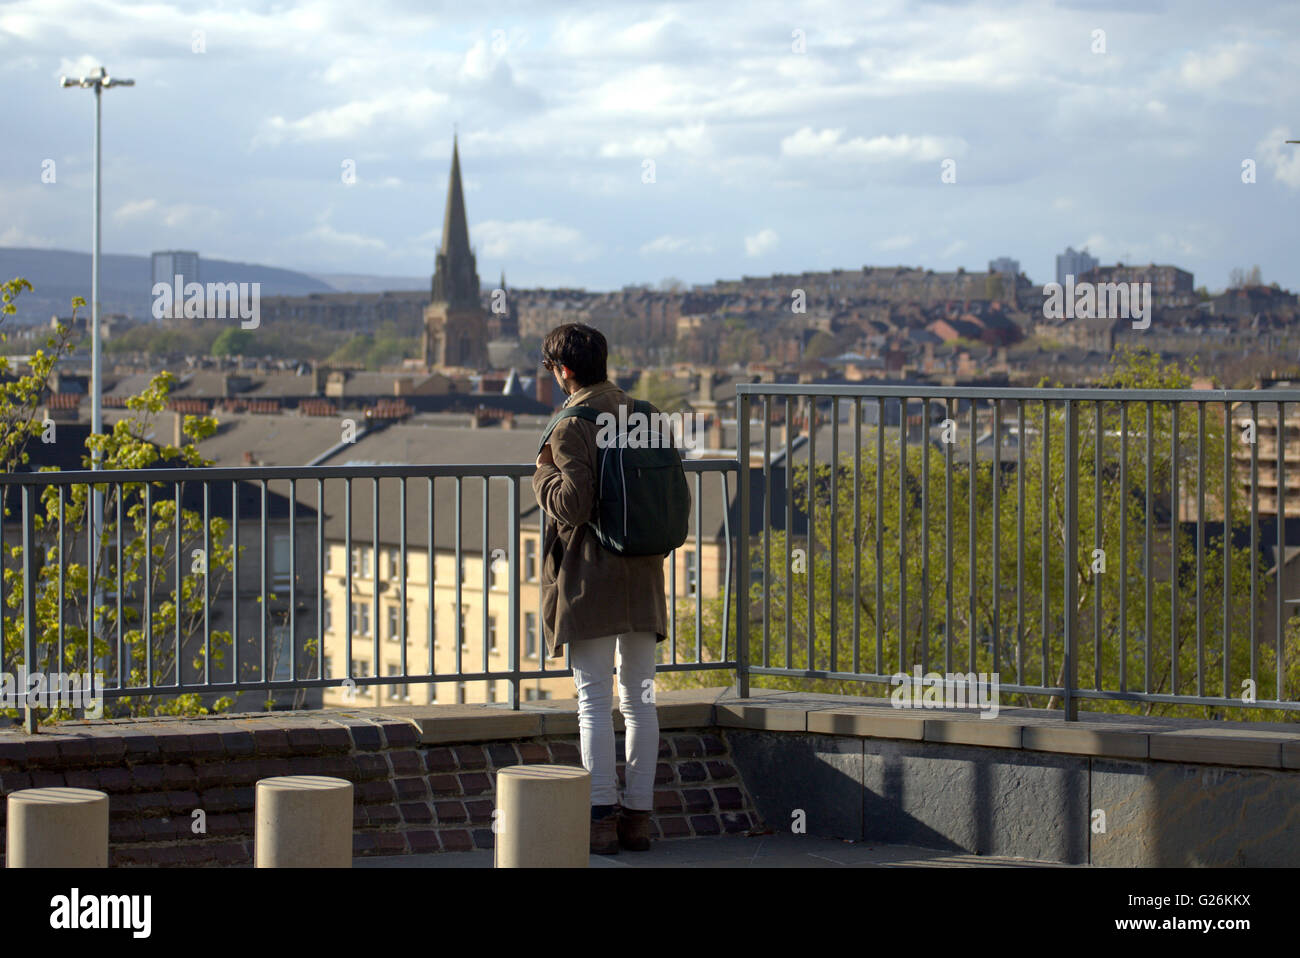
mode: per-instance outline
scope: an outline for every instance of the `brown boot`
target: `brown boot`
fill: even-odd
[[[590,853],[604,855],[617,854],[619,850],[618,828],[617,819],[618,812],[616,808],[603,818],[591,821],[590,832]]]
[[[650,847],[650,811],[629,809],[620,806],[617,812],[617,833],[618,841],[622,848],[632,851],[648,851]]]

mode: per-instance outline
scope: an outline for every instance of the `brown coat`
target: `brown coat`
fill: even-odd
[[[663,556],[624,557],[604,548],[586,522],[595,514],[598,453],[597,424],[574,416],[556,424],[549,441],[555,465],[539,465],[532,479],[536,499],[547,516],[542,562],[542,618],[549,657],[562,656],[565,642],[633,632],[656,632],[661,641],[667,633]],[[617,413],[620,405],[631,407],[632,400],[609,380],[577,390],[564,405],[586,405],[599,412]]]

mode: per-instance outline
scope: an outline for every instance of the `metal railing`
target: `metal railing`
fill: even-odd
[[[545,517],[520,488],[535,466],[509,465],[380,465],[61,471],[0,475],[6,521],[0,524],[0,560],[6,604],[0,623],[0,673],[103,672],[92,693],[105,699],[149,700],[150,707],[187,695],[284,694],[343,687],[506,680],[511,708],[520,708],[520,682],[572,675],[567,649],[563,667],[547,667],[540,607]],[[730,617],[732,561],[728,474],[738,472],[736,460],[686,460],[694,486],[695,660],[684,659],[678,647],[677,555],[669,556],[669,633],[659,671],[735,669]],[[707,584],[722,595],[721,655],[706,659],[702,554],[711,541],[724,559],[722,577]],[[466,561],[476,551],[481,564],[482,657],[477,670],[466,664]],[[380,595],[396,582],[401,666],[396,674],[382,675]],[[454,669],[437,669],[435,592],[454,586]],[[327,624],[327,562],[341,546],[345,616],[340,629]],[[505,666],[493,667],[488,606],[505,574]],[[534,578],[537,598],[536,669],[521,665],[520,617]],[[408,604],[425,600],[427,670],[411,667]],[[369,609],[369,647],[375,674],[353,674],[355,613]],[[706,475],[717,475],[720,530],[703,524]],[[477,550],[466,546],[465,500],[480,502]],[[528,575],[521,576],[521,528],[539,537]],[[423,596],[411,586],[411,547],[425,551]],[[354,546],[370,548],[371,569],[353,569]],[[438,579],[438,555],[454,561],[453,584]],[[329,666],[327,648],[342,652],[344,669]],[[34,731],[38,708],[26,699],[27,726]],[[454,523],[454,531],[440,536],[438,519]],[[355,595],[362,584],[371,592],[366,602]],[[381,575],[384,558],[397,566]],[[6,538],[22,540],[15,553]]]
[[[1080,701],[1297,711],[1297,635],[1289,634],[1285,568],[1287,524],[1274,518],[1270,544],[1260,537],[1259,446],[1253,439],[1262,406],[1280,427],[1300,391],[1261,391],[809,385],[738,384],[738,460],[761,451],[762,469],[741,471],[739,513],[748,516],[751,495],[762,501],[758,530],[739,525],[740,582],[753,584],[737,613],[740,692],[747,695],[748,675],[769,675],[895,686],[932,666],[1000,677],[1000,691],[1063,706],[1065,717],[1075,719]],[[1276,467],[1285,517],[1285,461],[1278,454]],[[1249,470],[1233,463],[1242,449],[1249,450]]]

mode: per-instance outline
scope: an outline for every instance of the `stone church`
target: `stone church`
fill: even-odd
[[[479,280],[474,252],[470,248],[457,145],[454,137],[452,161],[441,242],[432,279],[432,302],[424,309],[423,353],[425,365],[431,370],[439,368],[457,368],[479,371],[488,366],[487,337],[488,314],[481,305]]]

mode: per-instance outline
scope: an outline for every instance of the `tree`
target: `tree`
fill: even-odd
[[[860,671],[885,677],[921,664],[923,671],[997,672],[1002,685],[1063,686],[1065,576],[1075,594],[1077,688],[1127,688],[1162,693],[1222,695],[1239,696],[1257,655],[1257,700],[1284,698],[1300,687],[1300,625],[1284,638],[1285,674],[1276,682],[1276,650],[1259,643],[1251,650],[1249,605],[1251,564],[1261,584],[1266,571],[1246,546],[1229,545],[1225,578],[1221,517],[1203,523],[1199,607],[1195,528],[1165,526],[1175,479],[1193,504],[1203,493],[1207,516],[1222,515],[1224,442],[1238,441],[1235,429],[1225,429],[1222,404],[1205,407],[1204,472],[1197,470],[1199,426],[1195,406],[1179,403],[1177,460],[1173,457],[1174,419],[1170,404],[1077,403],[1077,553],[1066,557],[1064,403],[1028,401],[1003,411],[1003,433],[1023,422],[1026,441],[1023,471],[1016,450],[1007,450],[1000,473],[984,458],[970,472],[970,411],[932,399],[937,417],[953,420],[956,443],[910,441],[901,476],[898,427],[863,426],[856,515],[852,454],[841,458],[833,483],[838,521],[831,525],[832,469],[820,456],[810,484],[806,464],[792,470],[795,508],[812,511],[811,540],[772,529],[766,594],[760,581],[747,591],[751,609],[750,662],[763,665],[763,620],[767,618],[774,664],[783,664],[786,620],[791,623],[791,664],[798,669],[850,671],[856,644]],[[1185,389],[1192,376],[1147,352],[1121,352],[1103,387]],[[768,687],[862,694],[859,682],[765,675],[752,682]],[[1202,707],[1088,699],[1086,710],[1201,715]],[[706,603],[705,658],[720,659],[721,598]],[[1229,526],[1249,526],[1246,503],[1229,489]],[[693,609],[684,608],[678,639],[689,646],[694,634]],[[1277,721],[1279,713],[1242,706],[1233,717]],[[1017,696],[1027,704],[1059,706],[1056,696]],[[665,680],[671,686],[704,680],[678,672]],[[1149,554],[1145,523],[1148,489],[1153,515]],[[832,540],[840,563],[834,587],[829,566]],[[995,481],[999,494],[997,549],[993,548]],[[754,545],[753,569],[763,572],[762,541]],[[1120,415],[1127,432],[1121,482]],[[852,566],[856,555],[860,588],[854,602]],[[874,508],[879,480],[884,511]],[[1205,642],[1197,643],[1197,608]],[[1141,636],[1150,634],[1148,661]],[[1047,462],[1041,439],[1047,426]]]
[[[182,495],[176,482],[94,483],[93,488],[103,493],[102,528],[96,548],[87,540],[92,487],[84,483],[40,486],[32,518],[40,553],[34,557],[36,660],[26,661],[22,623],[25,571],[23,546],[5,537],[2,603],[9,625],[3,635],[5,661],[23,661],[28,671],[80,673],[103,669],[108,684],[123,688],[176,684],[178,677],[192,684],[205,673],[221,677],[234,636],[226,629],[204,630],[205,612],[232,570],[235,557],[230,521],[181,507]],[[175,376],[163,371],[138,395],[126,400],[132,414],[118,419],[108,433],[88,436],[82,466],[88,469],[97,450],[104,469],[144,469],[163,464],[197,468],[213,464],[199,454],[196,443],[215,432],[214,417],[185,415],[181,427],[186,440],[179,446],[155,444],[153,419],[165,409]],[[51,337],[52,354],[33,355],[30,375],[0,383],[0,451],[7,474],[28,458],[22,447],[44,428],[31,413],[66,339]],[[207,706],[201,694],[139,693],[105,701],[105,715],[197,714],[228,709],[234,701],[224,696]],[[17,485],[4,485],[4,518],[11,523],[22,518]],[[13,312],[11,300],[31,285],[17,279],[4,285],[4,313]],[[223,678],[257,679],[261,663],[244,663],[239,677],[228,670]],[[51,709],[42,721],[72,717],[69,709]]]
[[[254,340],[252,333],[247,330],[229,326],[218,335],[211,348],[211,356],[241,356],[247,354]]]

